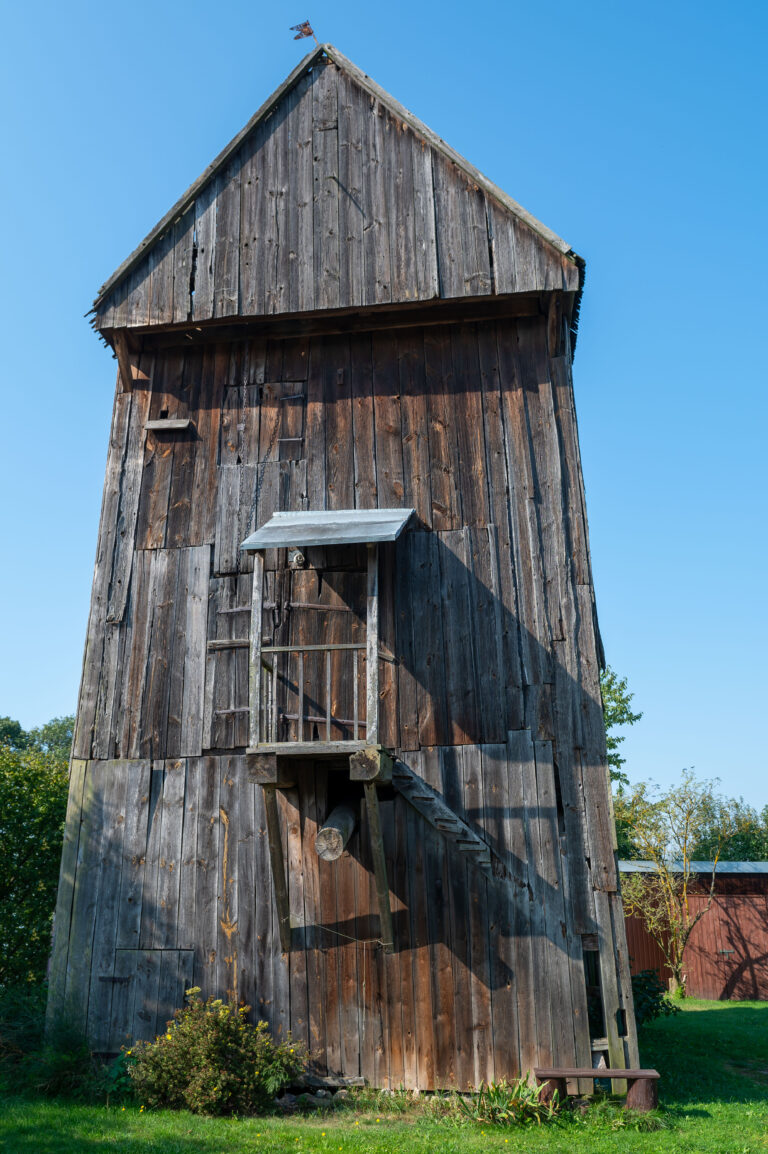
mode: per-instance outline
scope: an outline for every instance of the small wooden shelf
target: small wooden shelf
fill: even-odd
[[[145,422],[144,426],[145,430],[158,432],[163,431],[169,432],[184,431],[192,426],[192,420],[189,418],[170,419],[166,417],[161,419],[149,420]]]

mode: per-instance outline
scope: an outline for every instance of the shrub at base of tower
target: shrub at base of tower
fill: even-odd
[[[288,1038],[282,1043],[274,1042],[264,1021],[253,1026],[246,1018],[249,1008],[211,998],[203,1002],[198,987],[187,991],[185,1008],[176,1011],[164,1034],[151,1043],[138,1043],[128,1054],[133,1060],[130,1072],[134,1089],[140,1102],[151,1108],[187,1109],[195,1113],[208,1115],[259,1114],[269,1109],[280,1089],[294,1081],[306,1069],[307,1053],[303,1045]]]

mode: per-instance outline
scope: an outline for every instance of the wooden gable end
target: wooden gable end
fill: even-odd
[[[96,303],[94,325],[99,331],[204,322],[212,319],[263,316],[430,300],[552,290],[578,291],[579,267],[568,247],[511,210],[504,197],[417,121],[333,50],[336,60],[317,51],[304,69],[220,162],[180,200],[176,217],[157,229],[106,285]]]

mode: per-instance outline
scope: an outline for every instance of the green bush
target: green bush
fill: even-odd
[[[504,1080],[481,1086],[477,1094],[468,1099],[459,1099],[460,1106],[465,1116],[477,1122],[489,1125],[524,1125],[534,1123],[539,1124],[553,1120],[559,1112],[561,1105],[556,1091],[549,1103],[542,1100],[543,1085],[532,1085],[524,1074],[511,1082]]]
[[[56,726],[66,725],[69,719],[57,719],[39,731],[24,732],[18,724],[7,718],[0,718],[0,989],[41,982],[45,977],[50,945],[52,915],[55,904],[68,785],[66,744],[70,730],[62,737]]]
[[[138,1043],[128,1054],[134,1060],[129,1072],[138,1099],[147,1107],[187,1109],[200,1115],[261,1114],[271,1107],[275,1095],[306,1069],[307,1057],[305,1047],[289,1039],[278,1044],[271,1038],[265,1021],[253,1026],[246,1018],[249,1008],[211,998],[203,1003],[198,987],[187,991],[185,1007],[176,1011],[165,1033],[151,1043]]]
[[[666,988],[655,971],[651,970],[643,970],[631,978],[636,1022],[638,1029],[647,1023],[663,1016],[670,1016],[680,1012],[680,1007],[673,1002]]]

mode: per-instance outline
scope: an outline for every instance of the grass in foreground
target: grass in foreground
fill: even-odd
[[[550,1154],[580,1154],[622,1151],[628,1154],[757,1154],[768,1150],[768,1003],[715,1003],[688,1000],[683,1014],[647,1026],[640,1045],[643,1064],[656,1066],[662,1074],[660,1115],[630,1118],[612,1102],[602,1103],[583,1116],[573,1114],[550,1127],[502,1130],[462,1122],[454,1116],[436,1118],[423,1099],[386,1098],[366,1091],[341,1111],[304,1117],[229,1120],[200,1118],[184,1113],[146,1113],[135,1107],[90,1107],[6,1097],[0,1104],[0,1150],[13,1154],[85,1154],[111,1149],[122,1154],[206,1154],[303,1151],[360,1153],[381,1152],[460,1154],[492,1150]],[[649,1123],[663,1128],[650,1131],[636,1128]]]

